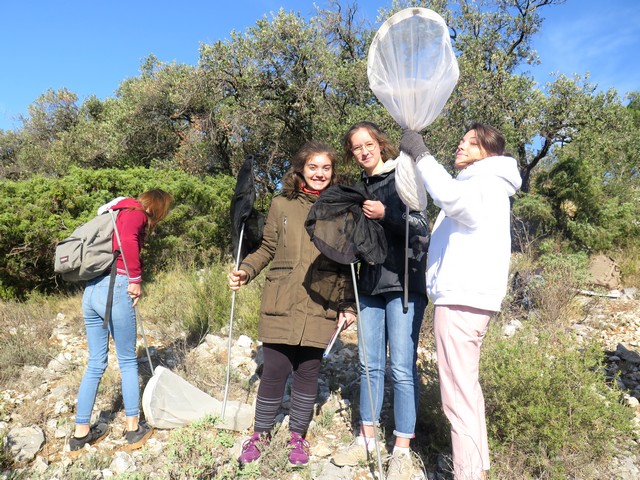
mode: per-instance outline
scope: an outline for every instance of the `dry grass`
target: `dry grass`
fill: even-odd
[[[635,244],[629,245],[625,249],[621,249],[612,253],[611,255],[621,269],[623,287],[640,287],[640,241]]]
[[[12,302],[0,302],[0,389],[6,389],[13,388],[22,374],[24,367],[30,366],[45,367],[52,358],[52,350],[49,344],[49,339],[56,324],[56,306],[49,301],[39,298],[35,298],[24,303]]]

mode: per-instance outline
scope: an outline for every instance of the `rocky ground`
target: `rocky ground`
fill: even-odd
[[[176,438],[174,429],[158,429],[142,450],[126,452],[123,438],[124,416],[117,399],[118,379],[114,354],[99,393],[95,411],[111,420],[111,431],[107,438],[78,458],[72,458],[64,448],[73,429],[75,398],[86,360],[86,347],[78,308],[75,312],[60,312],[54,321],[57,325],[50,339],[57,355],[46,368],[25,367],[23,377],[13,388],[0,393],[0,430],[9,456],[16,467],[1,473],[0,478],[40,478],[55,479],[78,478],[104,479],[111,478],[188,478],[187,471],[167,473],[167,466],[175,456]],[[265,478],[296,479],[376,479],[377,465],[338,468],[329,461],[334,450],[351,440],[357,414],[351,400],[357,398],[358,382],[356,334],[353,330],[343,333],[331,356],[325,361],[321,375],[318,403],[308,438],[311,444],[312,459],[310,466],[296,471],[289,468]],[[616,298],[584,296],[582,301],[589,302],[588,314],[572,326],[580,338],[599,338],[607,355],[607,374],[613,378],[615,374],[627,393],[625,400],[636,413],[636,423],[640,426],[640,299],[633,289]],[[153,362],[172,368],[218,399],[223,397],[227,341],[225,336],[209,335],[201,345],[188,352],[180,349],[176,341],[151,324],[146,326]],[[252,406],[260,369],[260,347],[246,337],[240,337],[232,346],[233,372],[229,398]],[[640,446],[630,439],[627,448],[614,459],[616,473],[614,479],[640,478]],[[425,460],[425,478],[443,480],[449,479],[446,454]],[[232,462],[248,435],[247,430],[229,435],[226,461]],[[148,360],[142,349],[140,359],[142,376],[145,383],[149,376]],[[517,335],[517,321],[504,326],[505,335]],[[432,358],[433,353],[426,345],[419,350],[422,359]],[[287,396],[279,421],[286,426]],[[275,438],[284,438],[286,429],[281,427]],[[390,410],[387,404],[383,409],[387,416]],[[190,478],[204,478],[195,474]]]

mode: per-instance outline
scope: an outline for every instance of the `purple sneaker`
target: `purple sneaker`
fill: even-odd
[[[254,432],[252,436],[246,441],[244,443],[242,447],[242,452],[237,461],[242,465],[253,462],[259,459],[263,450],[269,445],[271,439],[271,435],[267,433],[262,433]]]
[[[309,444],[302,436],[302,435],[296,432],[291,432],[291,438],[289,442],[288,441],[288,446],[291,450],[289,454],[289,462],[293,465],[303,465],[308,463],[309,459]]]

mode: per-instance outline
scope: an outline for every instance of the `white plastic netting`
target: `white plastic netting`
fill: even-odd
[[[442,111],[456,84],[459,76],[458,64],[451,45],[448,27],[440,15],[429,9],[416,7],[402,10],[385,21],[376,34],[369,49],[367,70],[370,88],[392,116],[401,127],[419,131],[431,124]],[[422,183],[417,181],[417,173],[414,163],[408,155],[401,152],[396,169],[396,187],[403,202],[412,210],[425,210],[427,203],[426,192]]]
[[[223,419],[221,416],[222,402],[212,397],[191,384],[170,370],[161,366],[157,366],[142,395],[142,405],[145,417],[149,424],[157,428],[165,429],[178,428],[184,426],[193,421],[204,418],[208,415],[219,417],[219,428],[225,428],[239,431],[243,431],[251,426],[253,419],[252,406],[235,401],[229,402]]]

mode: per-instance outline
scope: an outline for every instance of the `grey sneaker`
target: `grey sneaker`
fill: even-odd
[[[332,463],[338,466],[356,466],[360,464],[365,463],[376,458],[376,452],[374,447],[372,451],[368,451],[366,446],[359,444],[357,437],[347,446],[337,451],[332,458]],[[386,449],[383,441],[378,441],[382,456],[386,454]],[[371,443],[370,447],[373,447],[374,439],[367,439]]]
[[[423,465],[421,460],[414,452],[410,452],[410,454],[395,454],[390,457],[387,469],[386,480],[412,480],[425,478],[424,475],[424,469],[420,467]]]

